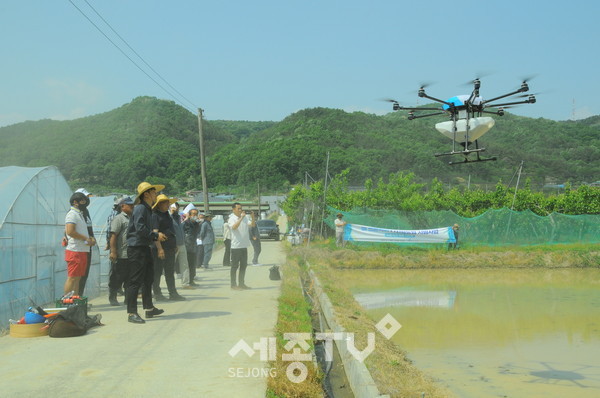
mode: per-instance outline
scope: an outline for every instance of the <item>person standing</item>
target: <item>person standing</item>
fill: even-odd
[[[459,225],[456,223],[455,223],[452,228],[453,234],[454,232],[455,242],[453,243],[449,243],[448,248],[449,249],[458,249],[459,247],[458,241],[459,237]]]
[[[112,220],[110,226],[110,231],[109,248],[110,252],[109,257],[111,261],[111,270],[109,276],[109,303],[114,306],[120,305],[117,299],[117,294],[124,282],[127,287],[129,276],[129,261],[127,255],[127,231],[131,214],[132,214],[134,202],[131,197],[124,197],[118,203],[119,212]]]
[[[205,213],[205,219],[201,226],[200,233],[200,239],[202,240],[202,244],[204,248],[203,258],[203,262],[202,264],[206,271],[210,269],[209,264],[211,258],[214,245],[215,241],[215,236],[212,224],[213,215],[210,213]]]
[[[251,289],[245,283],[245,275],[247,264],[247,249],[250,245],[249,232],[249,227],[254,226],[256,221],[254,213],[252,213],[252,218],[249,222],[246,218],[246,214],[243,210],[242,206],[238,201],[232,205],[232,213],[228,219],[228,223],[231,229],[232,236],[231,243],[231,261],[230,278],[231,288],[234,290],[242,290]],[[239,275],[237,272],[239,267]]]
[[[187,255],[186,251],[183,227],[181,215],[180,216],[179,211],[180,205],[176,202],[170,206],[171,216],[175,232],[177,251],[176,249],[175,266],[175,272],[178,274],[182,274],[187,269],[189,273],[188,266]]]
[[[84,188],[80,188],[74,192],[77,193],[82,193],[86,198],[87,203],[83,206],[80,206],[80,210],[82,210],[84,218],[86,221],[88,233],[88,237],[95,239],[93,229],[93,225],[89,211],[90,200],[91,194]],[[83,297],[85,287],[89,274],[91,268],[92,250],[92,245],[89,248],[89,253],[87,257],[87,264],[85,274],[81,278],[79,283],[79,287],[78,294]]]
[[[257,225],[255,225],[250,227],[249,230],[250,241],[252,245],[253,249],[253,256],[252,265],[259,265],[258,260],[259,256],[261,252],[261,246],[260,233]]]
[[[344,235],[344,230],[347,223],[346,221],[342,220],[344,214],[338,213],[336,217],[335,223],[336,235],[336,246],[339,247],[343,247],[345,246]]]
[[[204,258],[204,246],[202,240],[200,239],[200,235],[201,227],[205,220],[205,214],[203,213],[198,213],[198,217],[197,219],[200,226],[196,242],[197,245],[196,250],[196,269],[198,269],[202,267]]]
[[[225,222],[223,226],[223,237],[224,247],[223,266],[225,266],[229,267],[231,263],[231,230],[229,226],[228,222]]]
[[[153,270],[153,260],[150,245],[159,240],[162,242],[166,240],[166,236],[160,232],[156,232],[152,222],[152,206],[155,202],[157,197],[157,191],[164,189],[164,185],[152,185],[147,182],[143,182],[138,185],[134,209],[127,229],[127,254],[130,261],[130,280],[126,292],[128,321],[133,323],[142,324],[146,321],[140,317],[137,311],[137,297],[140,286],[142,290],[142,301],[147,319],[161,314],[165,311],[157,308],[153,305],[152,298]]]
[[[156,232],[163,233],[166,237],[165,241],[156,240],[152,249],[154,268],[154,278],[153,285],[154,297],[156,301],[165,301],[167,300],[162,294],[160,286],[161,276],[164,273],[166,283],[169,294],[169,300],[176,301],[182,301],[186,299],[178,294],[175,285],[174,270],[176,250],[177,251],[175,231],[172,218],[168,211],[170,206],[176,199],[169,199],[165,194],[159,194],[153,207],[152,222]]]
[[[83,212],[89,200],[83,193],[77,192],[70,197],[70,209],[65,218],[65,232],[67,240],[67,245],[65,251],[65,260],[67,264],[67,278],[64,287],[64,293],[67,294],[72,291],[77,293],[80,289],[80,280],[85,275],[89,257],[90,249],[96,242],[94,238],[89,236],[87,225]]]
[[[196,274],[197,250],[197,240],[200,229],[200,225],[198,219],[198,211],[196,208],[188,209],[187,217],[183,223],[184,237],[188,266],[188,270],[182,270],[182,285],[184,289],[193,289],[197,285],[194,280]]]

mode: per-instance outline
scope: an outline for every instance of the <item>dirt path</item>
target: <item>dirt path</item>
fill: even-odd
[[[125,397],[265,397],[267,377],[259,371],[268,365],[260,359],[258,350],[251,358],[243,351],[232,357],[228,351],[242,339],[251,346],[263,337],[272,337],[277,315],[277,298],[279,294],[279,283],[268,279],[270,265],[284,263],[285,255],[280,242],[262,241],[261,266],[248,266],[246,282],[253,290],[231,291],[229,280],[229,268],[220,266],[224,250],[215,251],[211,264],[213,271],[199,271],[201,288],[194,290],[179,290],[188,300],[184,302],[155,303],[166,311],[162,316],[148,320],[142,325],[128,323],[124,306],[109,307],[106,294],[92,301],[91,315],[101,313],[104,326],[91,329],[85,336],[60,339],[47,337],[29,338],[16,338],[8,336],[0,338],[0,397],[108,397],[112,396]]]

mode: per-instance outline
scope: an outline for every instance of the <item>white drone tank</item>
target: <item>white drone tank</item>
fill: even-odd
[[[460,119],[456,121],[456,137],[453,132],[453,121],[449,121],[438,123],[435,126],[438,131],[450,139],[453,139],[457,142],[462,143],[467,140],[466,133],[467,135],[467,119]],[[477,117],[468,119],[469,127],[468,142],[473,142],[482,136],[494,126],[495,120],[490,117]]]

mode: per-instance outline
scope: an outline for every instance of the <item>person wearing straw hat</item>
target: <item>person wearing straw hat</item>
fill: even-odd
[[[152,206],[155,202],[159,191],[164,190],[164,185],[152,185],[147,182],[141,182],[137,188],[137,195],[135,199],[135,206],[127,229],[127,254],[130,261],[130,280],[126,292],[128,322],[142,324],[146,321],[140,317],[137,310],[137,298],[139,289],[142,288],[142,301],[145,312],[146,318],[151,318],[164,312],[162,309],[157,309],[152,303],[152,286],[154,277],[153,270],[153,260],[150,246],[156,241],[164,242],[167,238],[163,233],[155,231],[152,222]]]
[[[166,237],[165,241],[156,240],[152,247],[152,251],[154,267],[154,280],[153,284],[154,298],[157,301],[164,301],[168,300],[163,296],[160,286],[161,275],[164,273],[167,286],[169,293],[169,300],[176,301],[182,301],[186,299],[178,294],[175,285],[174,271],[176,251],[177,250],[175,230],[172,219],[168,211],[170,205],[176,201],[176,199],[171,199],[163,194],[159,194],[153,207],[152,221],[156,232],[163,233]]]

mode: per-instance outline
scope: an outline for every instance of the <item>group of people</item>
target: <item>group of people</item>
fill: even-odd
[[[109,301],[111,305],[120,305],[117,299],[118,292],[123,286],[129,322],[141,324],[146,322],[138,313],[137,301],[140,290],[146,319],[162,314],[164,310],[156,308],[153,301],[181,301],[186,299],[179,294],[175,285],[175,272],[181,273],[182,289],[193,289],[197,286],[195,282],[196,268],[201,266],[208,270],[216,237],[211,222],[213,217],[211,213],[202,214],[194,207],[188,208],[182,216],[176,200],[159,193],[166,187],[143,182],[138,185],[136,198],[123,197],[116,204],[115,211],[110,218],[107,248],[110,252],[111,268],[109,280]],[[75,291],[83,295],[82,279],[88,274],[91,257],[91,247],[96,244],[87,207],[89,203],[89,192],[74,192],[70,199],[71,207],[65,219],[65,259],[67,263],[67,280],[64,287],[65,293]],[[241,203],[232,204],[232,212],[224,226],[224,237],[225,250],[223,265],[230,267],[231,290],[250,290],[245,283],[245,275],[248,262],[248,247],[254,245],[254,263],[257,263],[260,250],[260,240],[256,226],[256,216],[254,211],[248,219]],[[161,275],[164,275],[169,297],[163,295],[160,285]]]

